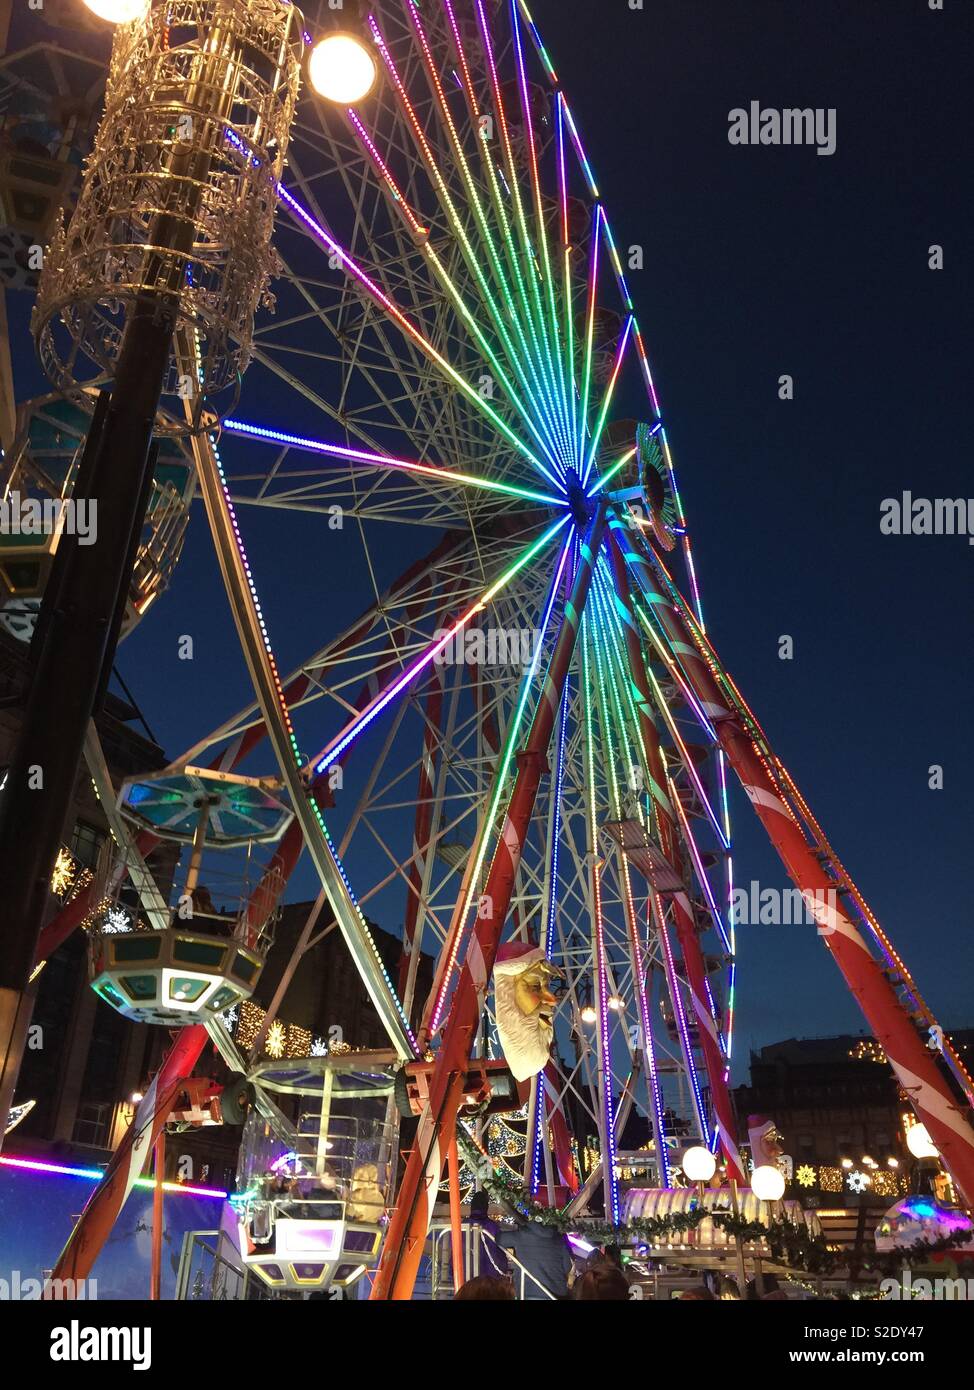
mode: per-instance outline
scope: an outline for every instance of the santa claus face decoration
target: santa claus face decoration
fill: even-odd
[[[541,1072],[548,1062],[553,1035],[552,1016],[558,1000],[547,984],[562,973],[548,961],[540,950],[512,946],[499,954],[494,973],[496,1016],[498,1033],[507,1063],[516,1079],[522,1081]]]
[[[550,1027],[551,1016],[557,1003],[556,997],[547,987],[547,981],[557,972],[548,962],[542,962],[528,967],[523,973],[515,978],[515,997],[518,1008],[527,1017],[538,1013],[538,1021],[546,1023]]]

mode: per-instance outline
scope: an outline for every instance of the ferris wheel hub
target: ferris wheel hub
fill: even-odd
[[[579,529],[585,530],[591,520],[594,510],[594,506],[591,500],[587,496],[580,477],[575,469],[571,467],[566,472],[565,483],[567,500],[574,522]]]

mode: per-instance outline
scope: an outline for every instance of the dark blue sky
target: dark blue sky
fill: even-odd
[[[534,0],[533,11],[572,101],[621,246],[643,244],[646,268],[629,278],[652,359],[694,539],[708,625],[717,648],[944,1024],[970,1023],[971,913],[971,608],[974,550],[964,537],[893,537],[880,534],[880,502],[906,489],[926,497],[970,496],[971,263],[969,75],[974,36],[974,5],[950,0],[942,14],[912,0],[647,0],[639,13],[622,0]],[[173,754],[246,700],[247,685],[200,511],[171,593],[120,651],[119,665],[161,740]],[[742,928],[738,1052],[779,1038],[860,1028],[860,1018],[824,948],[807,928]],[[322,521],[250,511],[245,532],[282,670],[306,656],[325,630],[323,614],[352,609],[353,598],[315,568]],[[837,153],[825,159],[809,148],[736,148],[727,143],[728,111],[755,100],[772,107],[836,108]],[[735,798],[738,881],[784,886],[784,877],[743,797]],[[174,660],[177,637],[190,629],[197,640],[194,663]],[[795,378],[795,401],[779,402],[776,383],[784,372]],[[945,270],[927,269],[927,247],[944,245]],[[312,873],[296,875],[292,896],[314,893]],[[944,766],[944,790],[927,790],[930,765]],[[795,641],[794,661],[777,659],[783,633]]]

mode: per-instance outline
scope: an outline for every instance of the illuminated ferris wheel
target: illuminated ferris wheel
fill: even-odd
[[[504,935],[540,947],[564,977],[565,992],[555,1016],[556,1058],[533,1098],[528,1180],[568,1182],[568,1155],[544,1154],[552,1128],[540,1117],[602,1098],[591,1120],[610,1150],[632,1104],[650,1118],[653,1175],[665,1185],[677,1151],[692,1141],[718,1147],[722,1133],[737,1164],[727,1087],[733,996],[730,840],[723,761],[710,720],[655,633],[651,611],[623,555],[650,541],[677,563],[699,619],[686,526],[643,339],[610,223],[572,111],[526,6],[447,3],[373,6],[363,24],[379,71],[369,96],[347,110],[316,100],[301,105],[293,130],[276,244],[283,263],[275,313],[256,330],[254,361],[273,375],[278,389],[245,394],[220,443],[234,500],[318,511],[358,535],[360,572],[375,604],[330,638],[294,678],[323,738],[312,762],[319,775],[340,768],[341,791],[327,817],[361,907],[379,921],[403,920],[407,949],[396,988],[423,1047],[438,1044],[501,835],[520,758],[540,709],[554,703],[551,739],[539,753],[550,769],[521,828]],[[570,658],[559,676],[552,661],[572,609],[573,585],[589,595]],[[413,998],[419,948],[439,957],[433,996]],[[393,583],[380,585],[390,547],[406,563]],[[288,422],[318,420],[305,432]]]
[[[344,36],[364,66],[360,92],[335,90],[335,73],[311,73],[331,101],[306,92],[298,104],[277,192],[275,312],[258,315],[239,399],[228,416],[194,416],[190,450],[256,697],[166,769],[182,790],[203,764],[244,785],[254,749],[268,737],[293,819],[275,819],[277,846],[240,919],[254,945],[305,848],[396,1054],[419,1087],[419,1128],[391,1223],[375,1296],[407,1296],[460,1113],[470,1059],[487,1056],[496,963],[523,953],[563,987],[544,1004],[551,1058],[529,1074],[524,1183],[544,1201],[598,1202],[618,1222],[623,1131],[634,1110],[645,1118],[647,1184],[669,1188],[686,1147],[709,1147],[735,1181],[744,1179],[729,1091],[735,980],[728,776],[733,769],[803,893],[839,892],[824,940],[904,1070],[921,1076],[908,1030],[915,987],[709,643],[666,429],[626,272],[573,109],[523,0],[375,0]],[[253,506],[319,514],[323,552],[342,557],[330,610],[305,615],[314,645],[300,668],[280,673],[246,548]],[[399,971],[386,970],[368,921],[403,927]],[[597,1133],[599,1163],[582,1175],[574,1136]],[[204,381],[199,336],[181,337],[182,366]],[[309,48],[326,33],[332,13],[323,5],[302,36]],[[433,990],[417,990],[421,953],[436,956]],[[926,1120],[936,1112],[937,1073],[926,1069]],[[248,144],[227,133],[244,170],[256,162]],[[161,827],[143,824],[141,851]]]

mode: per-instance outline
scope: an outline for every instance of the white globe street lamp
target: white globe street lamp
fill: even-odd
[[[682,1160],[682,1169],[686,1177],[693,1182],[706,1183],[713,1177],[717,1166],[715,1157],[709,1150],[701,1146],[694,1146],[685,1151]]]
[[[932,1142],[927,1127],[919,1123],[910,1127],[906,1133],[907,1146],[911,1154],[918,1159],[931,1159],[939,1157],[939,1152]]]
[[[125,24],[144,17],[149,8],[149,0],[84,0],[86,7],[99,18],[113,24]]]
[[[351,106],[363,100],[373,88],[377,75],[377,66],[373,55],[362,41],[352,34],[336,32],[329,34],[318,42],[312,50],[309,59],[309,79],[315,92],[329,100],[344,106]]]
[[[782,1199],[785,1189],[785,1180],[781,1172],[776,1168],[769,1165],[763,1165],[754,1169],[751,1175],[751,1190],[758,1199],[774,1202]]]

